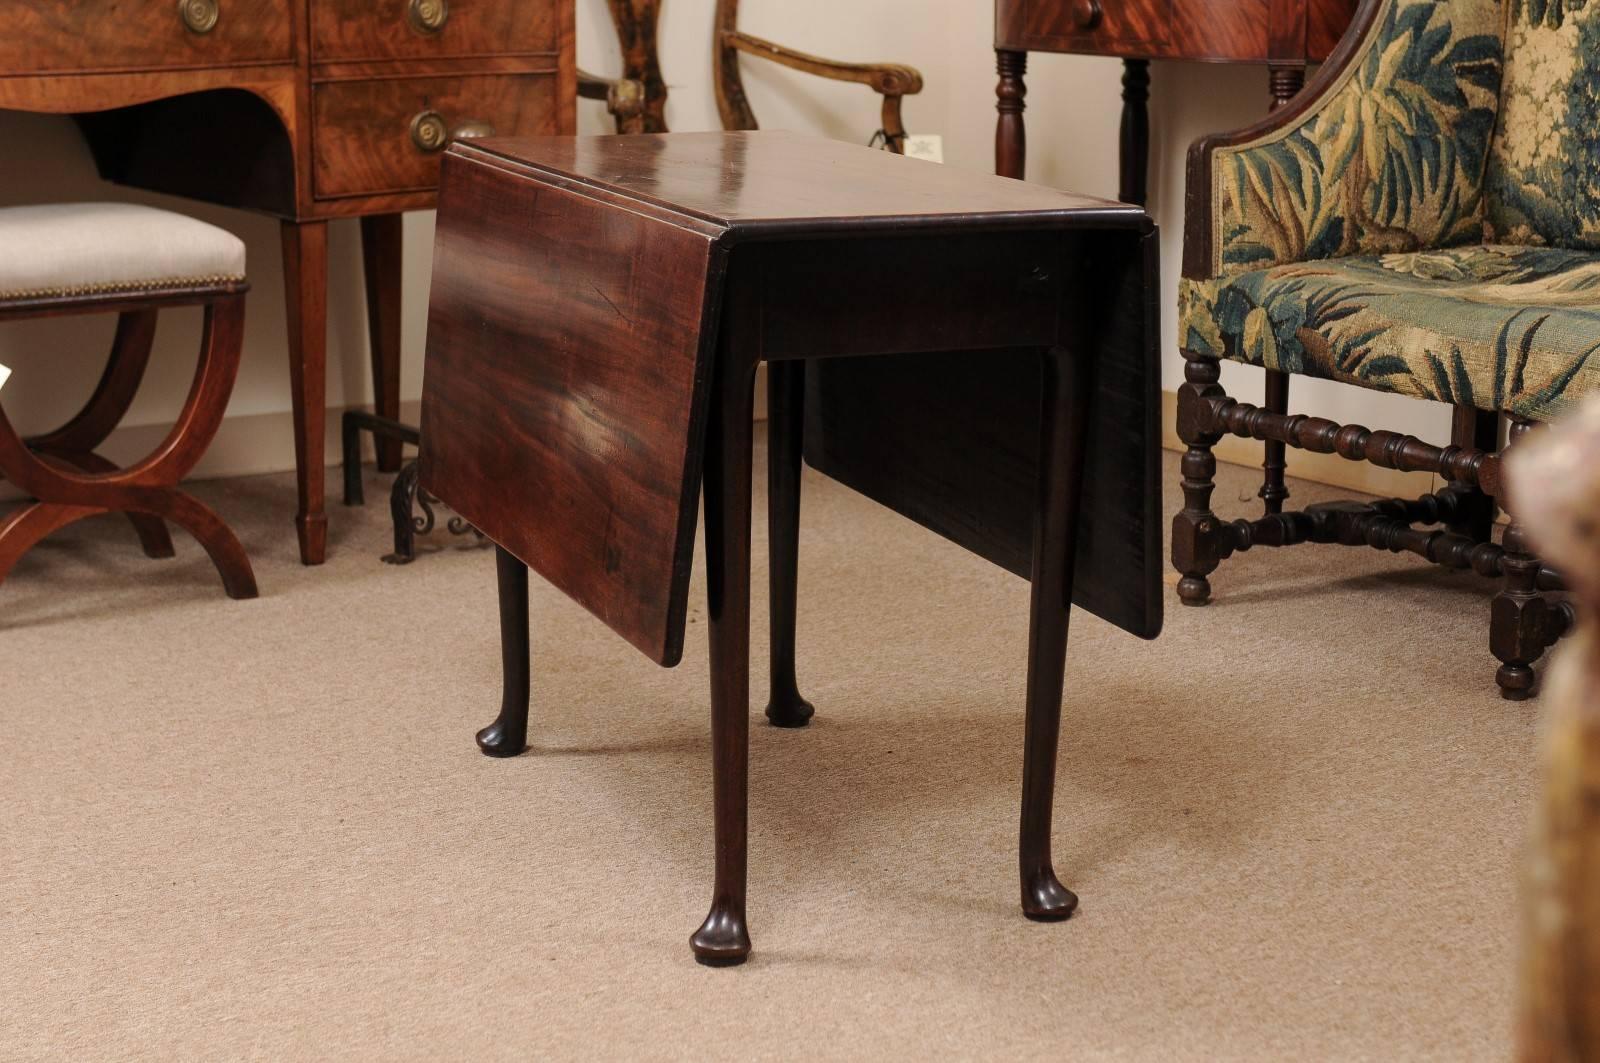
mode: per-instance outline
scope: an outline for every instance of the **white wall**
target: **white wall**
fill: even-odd
[[[244,361],[225,429],[202,475],[292,468],[287,365],[277,223],[264,217],[103,186],[72,124],[64,118],[0,113],[0,204],[111,197],[167,204],[229,228],[247,240],[252,283]],[[982,172],[992,168],[993,100],[992,6],[982,0],[745,0],[742,28],[799,49],[844,59],[901,61],[921,68],[928,85],[906,106],[911,131],[944,135],[947,164]],[[1109,196],[1115,194],[1120,63],[1096,58],[1034,55],[1029,78],[1029,180]],[[1174,306],[1179,263],[1184,148],[1196,135],[1252,122],[1267,104],[1265,70],[1194,64],[1156,64],[1153,69],[1151,210],[1164,230],[1163,306]],[[96,379],[111,330],[109,320],[48,321],[0,326],[0,361],[17,371],[6,391],[6,409],[25,431],[42,429],[69,414]],[[746,85],[762,124],[866,143],[877,127],[876,97],[863,87],[830,83],[755,61],[744,63]],[[370,400],[358,238],[354,221],[332,225],[328,402],[334,408]],[[672,129],[695,130],[718,128],[710,71],[711,0],[666,0],[661,45]],[[1449,428],[1446,408],[1296,378],[1294,407],[1338,419],[1413,431],[1443,442]],[[133,426],[170,423],[186,390],[197,338],[197,311],[163,324],[149,380],[127,421]],[[409,215],[402,398],[419,396],[432,215]],[[603,75],[621,66],[603,0],[578,0],[579,65]],[[1229,365],[1223,383],[1242,399],[1260,400],[1260,371]],[[1171,314],[1165,319],[1166,387],[1182,381]],[[609,128],[602,104],[580,100],[580,131],[605,132]],[[152,428],[107,449],[125,458],[156,430]]]

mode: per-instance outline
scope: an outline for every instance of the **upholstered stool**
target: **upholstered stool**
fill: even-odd
[[[109,362],[96,388],[79,413],[56,430],[24,440],[0,408],[0,474],[35,499],[0,521],[0,582],[27,550],[50,533],[83,518],[115,510],[128,514],[148,557],[171,557],[175,551],[164,523],[168,519],[191,533],[211,557],[231,598],[252,598],[258,593],[248,557],[238,540],[213,511],[177,487],[201,456],[218,428],[234,382],[241,351],[245,283],[245,249],[240,239],[211,225],[158,209],[128,204],[91,203],[0,208],[0,320],[117,312],[119,318]],[[147,365],[159,310],[194,305],[204,306],[203,336],[194,382],[174,427],[154,453],[128,468],[119,468],[95,452],[127,412]],[[49,369],[26,363],[14,367],[17,377]]]

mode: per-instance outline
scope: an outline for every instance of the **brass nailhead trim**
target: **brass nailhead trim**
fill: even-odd
[[[132,294],[149,291],[156,292],[188,288],[211,287],[245,282],[246,277],[239,275],[215,275],[202,277],[167,278],[134,282],[109,282],[63,287],[0,291],[0,301],[18,301],[28,299],[70,297],[84,295]]]

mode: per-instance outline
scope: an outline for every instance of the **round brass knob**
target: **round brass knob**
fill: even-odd
[[[419,150],[426,153],[433,153],[443,150],[448,144],[451,138],[449,129],[443,117],[436,111],[428,110],[419,113],[413,118],[410,128],[411,139]]]
[[[1072,17],[1077,27],[1082,30],[1090,30],[1099,25],[1103,14],[1101,3],[1097,0],[1075,0],[1071,8]]]
[[[206,34],[212,31],[218,23],[220,12],[218,0],[179,0],[178,7],[181,20],[187,29],[195,34]]]
[[[411,0],[408,11],[408,20],[413,29],[422,34],[436,34],[444,28],[449,16],[448,0]]]

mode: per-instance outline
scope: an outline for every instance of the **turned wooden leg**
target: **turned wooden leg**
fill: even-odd
[[[814,714],[814,707],[801,696],[797,683],[795,657],[799,525],[803,431],[804,361],[778,361],[769,363],[768,390],[769,425],[768,482],[770,623],[771,628],[770,699],[765,715],[777,727],[804,727]]]
[[[1511,512],[1511,521],[1502,537],[1504,587],[1491,602],[1490,644],[1492,652],[1502,662],[1495,677],[1504,699],[1523,700],[1532,695],[1535,684],[1534,663],[1567,631],[1575,618],[1571,603],[1552,600],[1538,590],[1538,580],[1542,563],[1531,553],[1515,512]],[[1509,429],[1507,451],[1516,445],[1533,427],[1532,423],[1513,416]]]
[[[1120,133],[1119,156],[1119,197],[1123,202],[1144,206],[1147,200],[1149,130],[1148,107],[1150,77],[1148,60],[1125,59],[1122,83],[1123,106]]]
[[[1059,881],[1053,867],[1051,848],[1053,802],[1065,664],[1087,434],[1088,406],[1093,389],[1093,353],[1054,350],[1045,353],[1039,471],[1033,550],[1023,783],[1019,838],[1019,862],[1022,912],[1033,920],[1060,920],[1071,916],[1078,898]]]
[[[1025,112],[1027,53],[1019,51],[997,50],[997,66],[999,77],[997,88],[996,173],[1000,176],[1023,179],[1025,173],[1026,157]]]
[[[503,682],[502,701],[499,714],[493,723],[477,732],[476,741],[483,753],[493,757],[513,757],[525,751],[530,697],[530,671],[528,568],[522,561],[502,547],[496,546]]]
[[[397,213],[361,217],[361,230],[375,413],[392,420],[399,420],[403,270],[403,215]],[[400,440],[379,435],[375,439],[378,470],[388,473],[399,471],[403,446]]]
[[[750,576],[753,368],[726,346],[720,354],[705,447],[704,498],[711,684],[715,838],[714,892],[708,916],[690,940],[697,961],[714,966],[742,964],[752,948],[746,925]]]
[[[1258,496],[1263,499],[1265,514],[1282,514],[1284,502],[1291,496],[1285,484],[1286,466],[1286,444],[1280,440],[1266,440],[1264,444],[1263,483]],[[1281,416],[1287,414],[1289,394],[1289,373],[1268,369],[1266,373],[1264,406],[1271,412]]]
[[[1304,87],[1307,67],[1303,64],[1269,64],[1269,79],[1272,101],[1270,107],[1275,110],[1289,103]]]
[[[1184,507],[1174,518],[1172,529],[1172,562],[1182,577],[1178,585],[1179,599],[1186,605],[1205,605],[1212,591],[1207,577],[1220,563],[1216,540],[1222,525],[1210,508],[1217,462],[1211,450],[1222,435],[1211,428],[1208,399],[1224,394],[1218,383],[1221,368],[1217,360],[1186,351],[1185,383],[1178,391],[1177,434],[1189,446],[1181,461]]]
[[[284,222],[282,228],[291,384],[297,473],[298,505],[296,524],[302,562],[308,565],[322,564],[326,555],[327,519],[324,509],[324,447],[326,408],[326,367],[327,222]]]
[[[1455,481],[1449,487],[1459,498],[1462,511],[1456,520],[1449,524],[1447,530],[1453,533],[1467,536],[1479,542],[1492,542],[1496,501],[1471,484]],[[1470,406],[1457,406],[1453,412],[1451,445],[1464,449],[1492,452],[1498,450],[1499,428],[1499,413],[1482,411]]]

